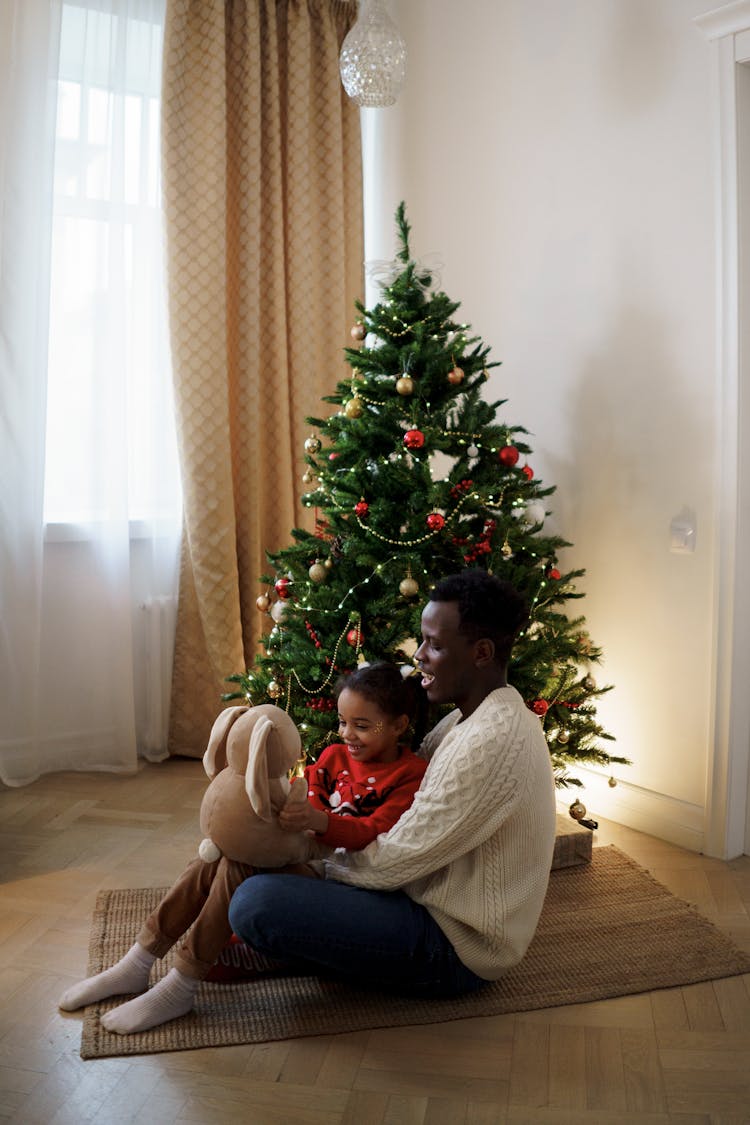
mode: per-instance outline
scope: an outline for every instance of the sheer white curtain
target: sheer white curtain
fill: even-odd
[[[20,785],[48,771],[67,769],[134,770],[138,752],[157,758],[166,756],[166,707],[158,697],[167,678],[158,652],[146,639],[155,632],[144,606],[160,607],[160,648],[169,654],[169,608],[175,593],[180,500],[171,405],[159,205],[159,100],[164,0],[4,0],[0,7],[0,262],[0,599],[0,780]]]

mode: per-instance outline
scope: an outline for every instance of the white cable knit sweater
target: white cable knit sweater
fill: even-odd
[[[413,900],[424,905],[451,942],[462,962],[483,979],[495,980],[520,961],[534,935],[547,887],[556,829],[554,782],[549,754],[538,717],[528,710],[515,688],[507,687],[493,690],[464,722],[457,709],[441,720],[425,740],[420,752],[431,760],[413,803],[391,829],[360,852],[337,852],[325,862],[325,877],[368,888],[405,890]]]

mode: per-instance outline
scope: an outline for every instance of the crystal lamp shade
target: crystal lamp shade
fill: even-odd
[[[366,107],[384,107],[394,104],[405,77],[406,65],[406,46],[396,27],[387,14],[384,0],[360,0],[357,21],[345,38],[340,53],[340,72],[345,91],[358,105]]]

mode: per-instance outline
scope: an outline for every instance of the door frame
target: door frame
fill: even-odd
[[[712,664],[711,742],[708,756],[704,850],[709,855],[730,859],[749,849],[748,826],[750,767],[750,585],[742,572],[750,557],[750,460],[742,448],[750,443],[750,347],[747,304],[750,288],[742,274],[749,268],[741,251],[748,238],[750,183],[747,144],[741,143],[740,120],[746,133],[750,130],[750,26],[750,0],[740,0],[697,17],[694,22],[711,43],[713,52],[716,125],[716,283],[718,412],[715,546],[714,617]]]

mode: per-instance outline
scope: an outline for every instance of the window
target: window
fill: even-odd
[[[50,306],[45,492],[45,523],[80,524],[109,519],[125,510],[130,521],[176,517],[180,503],[167,338],[159,168],[159,135],[163,0],[125,0],[116,4],[83,0],[63,3],[58,77]]]

